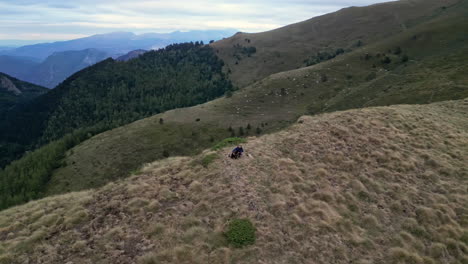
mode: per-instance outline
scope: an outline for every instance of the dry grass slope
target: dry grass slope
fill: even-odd
[[[145,165],[139,174],[93,191],[67,194],[48,198],[0,212],[0,263],[296,263],[468,263],[468,99],[427,105],[405,105],[362,109],[300,118],[296,124],[281,132],[256,138],[252,136],[245,145],[248,156],[236,161],[226,158],[228,150],[206,151],[195,157],[175,157]],[[257,228],[257,240],[255,245],[239,249],[228,246],[221,233],[231,218],[250,218]],[[218,156],[208,164],[201,165],[205,156]]]

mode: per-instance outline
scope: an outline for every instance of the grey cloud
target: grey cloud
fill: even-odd
[[[53,0],[0,0],[0,38],[7,38],[12,39],[34,33],[47,34],[87,34],[103,33],[111,31],[129,31],[140,32],[203,29],[236,28],[240,30],[253,32],[266,30],[303,20],[349,6],[361,6],[384,1],[382,0],[297,0],[284,1],[276,0],[239,0],[235,1],[219,0],[179,0],[175,1],[147,0],[77,0],[73,1]]]

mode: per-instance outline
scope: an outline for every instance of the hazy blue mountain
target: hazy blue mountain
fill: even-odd
[[[208,42],[211,40],[216,40],[233,35],[237,30],[205,30],[194,31],[182,32],[178,31],[170,33],[149,33],[137,35],[130,32],[117,32],[106,34],[101,34],[73,40],[23,46],[12,50],[0,51],[0,54],[6,55],[35,57],[42,60],[56,52],[82,50],[92,48],[104,51],[115,56],[120,56],[137,49],[144,49],[148,50],[162,48],[170,44],[183,42],[196,41],[201,41]]]
[[[109,53],[95,49],[85,49],[87,50],[57,52],[51,55],[43,62],[32,69],[31,72],[25,74],[21,79],[49,88],[53,88],[71,75],[78,71],[110,57]]]
[[[79,51],[72,51],[56,52],[45,59],[42,63],[37,61],[37,59],[26,57],[20,57],[5,55],[0,55],[0,72],[2,72],[19,79],[49,88],[53,88],[58,84],[74,73],[80,70],[110,57],[109,53],[94,49],[87,49]]]
[[[5,51],[15,49],[15,47],[5,46],[0,46],[0,51]]]
[[[24,77],[29,75],[32,70],[40,64],[37,59],[25,57],[21,57],[5,55],[0,55],[0,71],[7,74],[20,79],[24,79]]]

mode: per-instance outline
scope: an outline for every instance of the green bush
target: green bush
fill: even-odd
[[[218,150],[228,146],[235,145],[242,143],[245,143],[246,141],[245,139],[236,137],[229,137],[231,138],[227,138],[216,144],[216,145],[211,148],[214,150]]]
[[[249,219],[233,219],[229,224],[227,232],[225,233],[228,243],[229,243],[236,247],[241,247],[254,244],[255,240],[255,228]]]
[[[209,154],[203,157],[201,161],[202,166],[206,168],[210,164],[218,157],[217,154],[213,153],[214,154]]]
[[[408,61],[409,59],[408,55],[403,55],[401,59],[401,62],[404,63]]]

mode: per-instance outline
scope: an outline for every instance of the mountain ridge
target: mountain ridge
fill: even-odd
[[[260,33],[239,33],[230,38],[224,39],[212,44],[218,55],[226,64],[226,71],[230,72],[233,83],[238,87],[242,87],[264,78],[274,73],[290,70],[305,66],[304,61],[320,52],[334,53],[338,49],[348,50],[356,49],[363,45],[371,44],[390,36],[401,32],[432,18],[456,5],[463,2],[459,0],[446,0],[442,1],[434,0],[424,1],[418,0],[416,1],[396,1],[372,5],[364,7],[351,7],[303,21],[277,29]],[[256,52],[250,54],[245,52],[244,48],[256,47]]]
[[[62,41],[50,43],[43,43],[32,45],[27,45],[11,50],[0,52],[0,54],[16,56],[28,56],[37,58],[41,60],[45,59],[54,52],[81,50],[92,48],[104,51],[114,56],[125,54],[133,50],[140,49],[159,49],[171,44],[190,41],[198,41],[202,40],[207,42],[213,39],[221,39],[232,34],[235,30],[212,30],[202,31],[197,31],[180,32],[166,33],[159,33],[143,34],[137,35],[131,32],[116,32],[105,34],[99,34],[88,37],[66,41]]]

